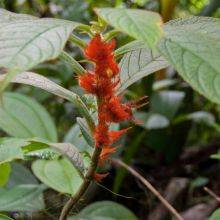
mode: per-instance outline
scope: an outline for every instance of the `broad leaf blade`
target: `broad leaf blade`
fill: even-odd
[[[220,54],[220,19],[198,18],[194,18],[183,20],[179,19],[170,23],[165,26],[165,38],[162,40],[159,48],[162,53],[173,65],[177,70],[180,75],[197,91],[202,94],[207,98],[216,103],[220,103],[220,64],[219,60]]]
[[[4,164],[0,164],[0,187],[4,186],[8,181],[10,173],[11,173],[11,167],[9,163],[2,163]]]
[[[19,159],[23,159],[24,157],[23,151],[22,150],[22,146],[24,146],[28,144],[29,143],[24,140],[16,138],[0,138],[0,164],[5,164],[3,163],[9,162],[13,160]]]
[[[79,126],[83,136],[89,145],[90,147],[94,147],[94,141],[91,134],[85,121],[83,118],[77,117],[77,122]]]
[[[214,211],[209,219],[210,220],[219,220],[220,218],[220,208],[219,208]]]
[[[5,215],[1,214],[0,215],[0,220],[15,220]]]
[[[63,20],[47,18],[39,19],[26,15],[17,15],[13,13],[7,11],[3,9],[0,9],[0,66],[9,69],[9,73],[5,79],[0,85],[0,92],[3,91],[14,75],[15,75],[23,71],[27,70],[44,61],[56,58],[62,51],[68,38],[73,30],[78,24],[73,22]]]
[[[11,172],[9,180],[7,184],[7,187],[10,188],[15,187],[17,185],[34,184],[38,184],[38,180],[36,178],[31,172],[28,168],[20,163],[16,163],[14,162],[12,163],[11,164]]]
[[[135,40],[131,42],[126,44],[114,51],[114,54],[116,58],[121,56],[124,55],[124,54],[135,50],[142,49],[146,48],[146,44],[142,41],[138,40]]]
[[[24,14],[17,14],[6,10],[2,8],[0,8],[0,21],[2,22],[6,21],[5,22],[11,21],[26,20],[36,19],[38,18],[30,15]]]
[[[93,127],[93,120],[89,113],[89,112],[86,106],[78,95],[58,85],[52,81],[43,76],[40,75],[32,72],[23,72],[16,76],[10,81],[14,83],[19,83],[33,86],[44,90],[58,96],[67,100],[75,104],[80,114],[86,118],[87,122],[90,126],[91,127]],[[4,75],[0,75],[0,82],[4,80],[6,74],[2,74]]]
[[[51,143],[50,146],[54,148],[59,151],[59,152],[67,157],[72,163],[75,167],[77,169],[81,172],[83,173],[85,169],[82,156],[81,155],[78,150],[73,144],[67,143]]]
[[[57,142],[57,133],[55,125],[47,111],[38,103],[30,98],[20,94],[16,93],[6,93],[3,95],[3,99],[4,105],[0,109],[0,128],[10,135],[20,138],[31,138],[36,137],[45,139],[53,142]]]
[[[124,32],[129,35],[139,40],[143,40],[150,48],[154,49],[159,40],[162,35],[162,30],[161,26],[162,24],[162,20],[159,14],[153,12],[142,10],[135,9],[115,8],[99,8],[101,9],[96,9],[97,14],[102,18],[109,24],[111,25],[118,30]]]
[[[60,160],[51,160],[53,161],[39,160],[35,161],[32,165],[32,169],[35,175],[44,183],[55,190],[64,193],[72,194],[76,193],[79,187],[82,182],[82,178],[79,176],[78,172],[68,160],[64,159]]]
[[[47,188],[43,185],[19,185],[11,189],[7,190],[5,190],[2,194],[1,192],[0,201],[0,211],[38,211],[43,209],[44,207],[44,203],[42,198],[42,194],[41,193]]]
[[[170,120],[162,114],[149,112],[149,113],[138,111],[135,115],[136,119],[137,117],[141,122],[140,126],[146,129],[151,130],[162,129],[167,128],[170,124]]]
[[[118,93],[122,92],[128,87],[132,84],[144,77],[147,76],[152,73],[161,69],[168,67],[168,62],[160,55],[159,54],[153,55],[151,49],[145,48],[146,49],[141,49],[132,51],[126,54],[122,59],[120,63],[121,70],[120,72],[120,76],[121,80],[118,89]]]
[[[86,219],[95,220],[120,220],[124,219],[129,220],[137,220],[137,217],[129,210],[123,206],[117,203],[109,201],[103,201],[99,202],[96,202],[86,207],[76,216],[68,218],[68,220],[88,220]]]
[[[157,113],[163,115],[169,119],[171,121],[179,109],[182,103],[185,96],[184,92],[171,90],[168,90],[166,91],[155,92],[152,96],[150,102],[150,110],[155,113]]]
[[[67,133],[64,138],[64,142],[68,142],[71,143],[76,146],[79,151],[81,152],[85,152],[92,153],[93,149],[89,145],[83,136],[80,128],[78,124],[74,124]]]

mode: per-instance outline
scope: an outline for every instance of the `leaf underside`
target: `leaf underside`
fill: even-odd
[[[183,78],[186,81],[197,91],[202,94],[207,98],[216,103],[220,104],[220,64],[219,60],[220,54],[220,19],[207,18],[193,17],[192,18],[182,19],[178,19],[171,22],[165,25],[165,38],[162,39],[159,48],[160,50],[167,60],[171,62],[178,72]]]

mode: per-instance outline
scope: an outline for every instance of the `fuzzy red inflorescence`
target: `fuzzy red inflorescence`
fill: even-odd
[[[92,72],[88,72],[78,78],[79,84],[86,92],[91,94],[96,95],[98,102],[98,124],[97,124],[93,135],[95,143],[95,147],[101,147],[102,149],[99,159],[99,165],[102,166],[112,153],[116,152],[116,148],[111,145],[120,138],[120,136],[127,132],[128,129],[124,129],[119,131],[109,131],[109,127],[111,123],[119,123],[126,120],[132,120],[133,117],[131,108],[136,107],[128,103],[123,104],[120,97],[115,94],[115,89],[120,81],[119,72],[119,67],[117,63],[114,58],[115,41],[105,42],[100,34],[98,34],[90,41],[85,50],[85,56],[90,60],[96,63]],[[105,175],[95,174],[94,179],[99,182]]]

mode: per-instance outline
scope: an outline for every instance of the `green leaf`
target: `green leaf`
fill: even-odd
[[[15,220],[5,215],[1,214],[0,215],[0,220]]]
[[[176,68],[178,72],[183,78],[187,82],[197,91],[212,101],[219,104],[220,102],[220,64],[219,60],[220,54],[220,19],[209,18],[191,17],[193,18],[179,19],[175,20],[165,25],[165,37],[161,41],[159,48],[162,53],[172,65]]]
[[[89,146],[82,134],[81,130],[78,124],[76,124],[71,127],[71,128],[67,133],[64,138],[64,142],[68,142],[71,143],[76,146],[79,151],[81,152],[85,152],[92,153],[92,149],[91,146]]]
[[[80,177],[78,172],[71,163],[66,159],[63,159],[59,160],[51,160],[53,161],[39,160],[35,161],[32,165],[32,169],[35,175],[44,183],[53,189],[57,191],[62,193],[75,194],[79,188],[82,182],[82,178]]]
[[[209,219],[210,220],[219,220],[220,218],[220,208],[219,208],[217,209],[216,209]]]
[[[32,156],[38,156],[38,154],[43,154],[42,150],[45,150],[45,148],[51,147],[63,155],[67,157],[79,172],[81,176],[85,169],[83,161],[83,158],[76,147],[73,145],[69,143],[52,143],[30,139],[7,138],[6,138],[1,138],[0,141],[0,164],[11,161],[17,159],[23,159]],[[52,151],[48,153],[57,153]]]
[[[168,127],[170,124],[170,122],[168,118],[160,114],[156,113],[152,113],[140,112],[140,111],[135,114],[136,119],[137,117],[142,123],[141,122],[140,126],[149,130],[158,129],[162,129]]]
[[[0,211],[38,211],[43,209],[44,207],[44,203],[42,197],[42,192],[46,187],[43,185],[19,185],[15,187],[5,191],[1,193],[0,200]]]
[[[145,49],[141,49],[135,50],[126,54],[122,59],[120,63],[120,69],[121,67],[120,76],[121,80],[117,92],[120,93],[122,92],[128,87],[142,78],[149,75],[150,74],[159,70],[167,67],[168,63],[163,57],[158,54],[154,55],[153,54],[151,50],[147,48],[143,48]]]
[[[26,140],[15,138],[0,138],[0,164],[5,164],[3,163],[9,162],[16,159],[22,159],[24,158],[24,154],[21,147],[26,145],[29,143],[25,141]]]
[[[85,208],[76,216],[68,218],[68,220],[93,220],[126,220],[137,220],[137,217],[129,210],[123,206],[117,203],[109,201],[102,201],[100,202],[96,202],[90,205]]]
[[[76,119],[81,131],[83,136],[89,145],[89,146],[94,147],[94,141],[90,132],[87,125],[86,124],[84,119],[82,118],[77,117],[77,119]]]
[[[3,96],[3,103],[4,103],[3,107],[0,107],[0,128],[7,133],[15,137],[22,138],[31,138],[36,137],[45,139],[53,142],[57,142],[57,133],[55,125],[47,111],[38,103],[30,98],[20,94],[16,93],[5,93]]]
[[[24,14],[18,14],[8,11],[4,9],[0,8],[0,21],[3,22],[7,22],[11,21],[11,22],[15,21],[14,22],[22,20],[20,21],[22,21],[34,19],[36,19],[38,18],[30,15]]]
[[[138,40],[143,40],[150,48],[154,49],[159,40],[163,33],[163,31],[161,27],[162,25],[162,20],[159,14],[153,12],[142,10],[135,9],[115,8],[100,8],[95,10],[99,16],[103,19],[109,24],[111,25],[118,30],[124,32],[132,37],[133,37]]]
[[[71,66],[73,70],[77,75],[81,75],[87,71],[74,59],[74,58],[64,51],[63,51],[60,56],[61,59],[66,62],[70,65],[71,65]]]
[[[9,180],[7,184],[7,187],[10,188],[17,186],[16,185],[33,184],[38,184],[38,180],[36,178],[27,167],[26,167],[20,163],[16,163],[14,162],[12,163],[11,164],[11,171]]]
[[[60,54],[64,47],[66,42],[70,35],[73,30],[78,24],[73,22],[62,20],[49,18],[45,18],[39,19],[32,16],[25,15],[21,15],[9,12],[3,9],[0,9],[0,50],[2,55],[0,57],[0,66],[9,69],[9,73],[5,79],[0,85],[0,92],[2,92],[8,84],[13,77],[15,75],[26,70],[27,70],[44,61],[56,58]]]
[[[9,163],[2,163],[4,164],[0,164],[0,187],[4,186],[8,181],[11,171],[11,167]]]
[[[131,42],[126,44],[119,48],[114,51],[114,54],[116,58],[121,56],[125,54],[125,53],[132,52],[132,51],[146,48],[146,44],[142,41],[138,40],[135,40]]]
[[[209,125],[213,125],[215,123],[215,119],[213,115],[211,113],[203,111],[198,111],[187,115],[187,117],[186,115],[187,119],[192,120],[197,123],[203,123]]]
[[[52,81],[43,76],[40,75],[32,72],[23,72],[25,73],[21,73],[13,78],[11,82],[24,84],[33,86],[39,88],[56,95],[65,99],[73,103],[77,108],[80,114],[85,117],[90,127],[94,126],[93,120],[89,113],[89,112],[86,106],[83,102],[78,95],[58,85]],[[0,75],[0,83],[5,77],[5,75]]]
[[[153,84],[153,90],[156,91],[172,86],[176,84],[178,82],[174,79],[162,79],[164,80],[155,81]]]
[[[191,181],[190,186],[192,189],[204,186],[208,184],[209,180],[208,178],[199,176],[199,177],[196,178]]]
[[[66,156],[72,163],[76,169],[83,173],[85,171],[84,162],[83,164],[83,159],[77,148],[72,144],[68,143],[51,143],[50,146],[57,150],[62,154]]]
[[[154,93],[152,97],[151,96],[150,106],[150,110],[153,112],[158,113],[165,116],[166,117],[171,120],[174,117],[181,105],[185,96],[184,92],[176,91],[159,91],[161,92]]]
[[[216,154],[211,155],[211,158],[214,159],[220,160],[220,152],[219,152]]]

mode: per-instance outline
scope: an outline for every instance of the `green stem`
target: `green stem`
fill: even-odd
[[[70,198],[63,208],[60,216],[59,220],[66,220],[70,212],[74,205],[76,205],[76,204],[84,194],[88,188],[92,180],[92,178],[94,174],[97,167],[98,163],[99,156],[101,152],[101,148],[95,148],[94,153],[93,153],[90,166],[85,176],[85,178],[82,184],[76,194]]]
[[[72,57],[66,52],[64,51],[62,51],[60,55],[61,60],[62,60],[70,64],[72,67],[74,71],[77,75],[81,75],[87,71]]]
[[[110,31],[104,35],[104,40],[107,41],[108,41],[116,37],[116,36],[121,32],[117,30],[114,30]]]
[[[70,43],[71,42],[75,44],[80,47],[80,48],[85,49],[87,45],[87,43],[79,38],[75,35],[72,34],[70,37],[69,41],[70,39]]]

